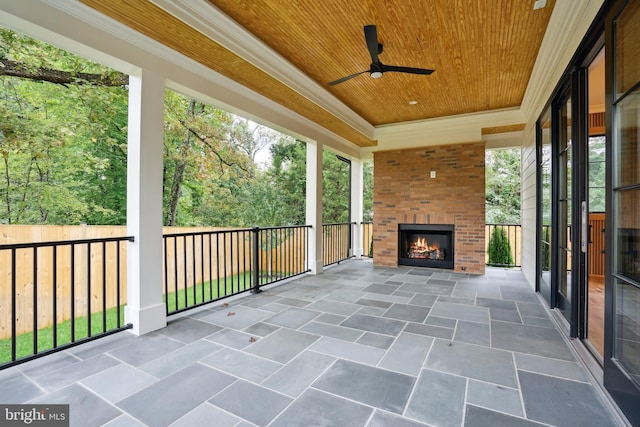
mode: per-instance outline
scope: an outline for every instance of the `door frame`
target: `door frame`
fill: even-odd
[[[614,131],[616,107],[615,54],[615,26],[617,20],[627,6],[631,4],[631,0],[613,0],[607,10],[604,33],[606,42],[605,67],[605,94],[606,98],[605,109],[605,131],[608,154],[606,161],[606,204],[608,213],[605,219],[605,252],[612,255],[605,257],[605,346],[603,382],[605,387],[633,425],[640,425],[640,408],[638,404],[640,400],[640,386],[633,381],[622,366],[616,359],[614,349],[616,315],[615,294],[615,270],[613,260],[615,251],[614,238],[614,226],[613,181],[613,172],[616,165],[613,148],[615,135]]]
[[[614,29],[616,20],[627,5],[632,4],[632,0],[605,0],[604,4],[555,88],[537,121],[537,162],[538,180],[537,184],[538,198],[542,195],[540,159],[542,136],[542,121],[550,108],[552,120],[551,140],[552,176],[552,236],[551,285],[550,296],[540,285],[542,266],[540,241],[542,228],[541,198],[537,202],[536,241],[537,247],[536,262],[536,290],[540,292],[551,308],[557,307],[558,267],[557,255],[558,233],[558,178],[557,153],[559,136],[557,112],[569,84],[572,91],[572,118],[573,158],[577,164],[588,165],[588,109],[587,88],[588,66],[601,48],[605,48],[605,99],[606,172],[605,265],[605,323],[603,385],[633,425],[640,425],[640,386],[633,381],[614,357],[615,300],[613,255],[614,251],[613,170],[616,166],[613,156],[615,80],[614,67],[615,43]],[[588,168],[581,167],[574,177],[573,199],[577,201],[573,207],[571,236],[573,243],[572,272],[573,287],[571,293],[573,306],[567,319],[570,337],[584,339],[586,335],[588,284],[587,255],[581,249],[580,239],[583,234],[578,226],[581,222],[581,210],[576,208],[583,201],[588,202]]]

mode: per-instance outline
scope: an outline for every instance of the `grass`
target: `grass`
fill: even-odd
[[[165,298],[168,313],[170,313],[205,302],[211,301],[250,289],[252,286],[251,272],[245,272],[245,273],[222,278],[216,281],[205,282],[188,287],[185,289],[180,289],[176,292],[169,292]]]
[[[238,293],[251,288],[251,271],[241,274],[218,279],[220,281],[205,282],[167,294],[164,299],[169,313],[188,307]],[[103,311],[91,314],[91,337],[117,328],[117,317],[118,311],[115,306],[105,312],[106,328],[103,332]],[[32,331],[16,336],[16,359],[36,354],[33,344],[34,335]],[[53,325],[37,330],[37,352],[42,352],[53,348]],[[57,324],[57,347],[72,342],[71,331],[71,319]],[[76,317],[75,323],[74,342],[88,337],[88,323],[87,316]],[[0,339],[0,364],[11,362],[11,338]],[[120,309],[120,324],[124,326],[124,305]]]
[[[33,345],[34,335],[33,331],[16,336],[16,359],[31,355],[37,352]],[[53,348],[54,326],[48,326],[37,331],[37,351],[42,352]],[[57,324],[57,346],[61,346],[68,343],[72,342],[71,331],[71,319]],[[76,317],[74,335],[75,341],[88,337],[89,326],[87,316]],[[97,335],[103,332],[103,312],[96,312],[91,315],[91,336]],[[0,340],[0,363],[5,363],[11,361],[11,338]],[[106,310],[106,331],[117,329],[117,307]],[[124,325],[124,306],[120,307],[120,324]]]

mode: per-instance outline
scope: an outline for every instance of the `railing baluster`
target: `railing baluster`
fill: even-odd
[[[258,289],[263,285],[276,282],[308,271],[307,265],[298,267],[296,263],[303,262],[302,258],[307,259],[309,226],[292,226],[288,227],[279,227],[227,230],[163,235],[165,252],[168,253],[168,240],[172,239],[175,243],[174,261],[176,266],[173,277],[174,285],[169,284],[171,278],[167,271],[169,267],[165,264],[165,293],[174,288],[176,304],[173,308],[167,306],[167,315],[174,314],[204,304],[246,291]],[[207,255],[209,259],[209,295],[207,296],[204,287],[206,272],[205,264]],[[178,239],[184,243],[183,265],[178,264]],[[186,298],[182,298],[184,305],[178,305],[177,291],[193,296],[193,302]],[[267,250],[266,259],[267,265],[262,265],[263,247]],[[263,278],[261,274],[263,270],[272,272],[272,276]],[[179,289],[178,285],[179,277],[184,278],[185,286]],[[197,281],[198,263],[200,263],[201,283]],[[194,280],[189,281],[187,271],[193,273]],[[190,265],[187,256],[190,252],[193,256]],[[305,229],[307,234],[303,241],[301,236]],[[202,292],[197,292],[197,286],[203,286]],[[196,239],[200,240],[200,251],[197,247]],[[186,244],[188,238],[192,238],[191,245]],[[204,242],[208,241],[208,256]],[[213,283],[214,278],[217,284],[214,290]],[[168,258],[166,255],[163,262],[167,263]],[[167,301],[172,297],[168,294]],[[215,237],[215,248],[213,243]]]
[[[168,239],[164,237],[163,242],[163,257],[164,263],[163,261],[164,267],[164,292],[165,306],[165,310],[168,315],[169,311],[169,297],[168,282],[169,284],[168,275]]]
[[[103,288],[103,292],[102,299],[103,297],[102,312],[102,324],[103,328],[102,332],[106,332],[107,328],[107,270],[106,260],[107,258],[107,249],[106,242],[102,242],[102,274]]]
[[[521,230],[521,224],[485,224],[485,231],[486,236],[485,246],[485,253],[488,253],[489,243],[495,231],[499,230],[507,236],[507,240],[510,246],[510,252],[513,260],[511,264],[500,265],[500,267],[521,267],[520,256],[520,242],[518,238],[519,230]],[[487,264],[489,261],[487,257]],[[511,238],[513,233],[513,239]]]
[[[212,259],[213,253],[212,249],[211,234],[208,234],[208,244],[209,254],[208,258],[209,264],[209,298],[213,300],[212,275]]]
[[[179,272],[178,265],[178,238],[177,236],[172,239],[174,246],[174,292],[175,310],[178,310],[179,306],[178,277]]]
[[[53,301],[53,347],[56,348],[57,346],[58,337],[57,316],[57,275],[57,245],[54,245],[52,249],[53,249],[53,263],[52,261],[53,271],[52,289]]]
[[[76,245],[71,243],[71,265],[70,283],[71,293],[70,291],[71,299],[71,335],[71,343],[75,342],[75,324],[76,320],[75,311],[75,249]]]
[[[322,226],[323,252],[323,265],[326,266],[341,262],[354,256],[352,252],[352,235],[351,228],[354,223],[338,223],[334,224],[325,224]]]
[[[201,252],[200,258],[201,274],[200,278],[201,280],[200,285],[201,283],[201,293],[202,301],[203,303],[206,299],[205,294],[205,266],[204,243],[204,235],[200,235],[200,254]]]
[[[223,265],[224,281],[224,296],[227,296],[227,257],[225,256]],[[226,250],[227,246],[226,241],[227,233],[223,233],[223,245],[224,253],[227,254]]]
[[[108,329],[110,324],[107,312],[110,308],[108,302],[108,278],[113,271],[113,266],[107,263],[108,253],[108,242],[115,242],[118,249],[120,241],[133,241],[133,237],[118,237],[114,238],[72,240],[49,242],[40,242],[0,245],[0,252],[9,251],[11,258],[10,302],[11,306],[10,337],[10,346],[4,359],[0,361],[0,370],[66,348],[124,329],[130,328],[131,325],[122,326],[119,309],[120,265],[120,254],[117,252],[115,270],[118,296],[115,305],[118,310],[117,328]],[[100,282],[100,278],[93,279],[93,256],[100,252],[92,250],[92,244],[101,244],[102,249],[101,258],[102,272],[97,274],[102,276],[102,290],[96,289],[96,299],[102,294],[102,306],[95,307],[102,310],[102,328],[97,327],[97,333],[93,332],[92,303],[94,282]],[[76,249],[77,245],[85,245],[86,262],[80,262],[85,268],[86,277],[82,279],[80,293],[86,296],[86,307],[78,318],[76,306]],[[86,322],[87,331],[85,335],[77,339],[77,321]],[[31,296],[26,292],[18,293],[18,289],[27,288],[31,279]],[[59,269],[59,265],[69,265],[68,280],[65,270]],[[22,250],[31,255],[18,258],[18,250]],[[18,344],[31,344],[31,350],[24,350]],[[71,334],[68,339],[61,335],[60,330],[67,331]],[[70,311],[65,310],[65,300],[70,302]],[[18,269],[27,274],[18,277]],[[69,299],[64,295],[68,285]],[[51,327],[50,335],[43,331]],[[48,294],[46,301],[39,301]],[[51,248],[43,252],[39,248]],[[24,266],[25,261],[32,264]],[[30,339],[24,334],[31,334]],[[28,314],[22,312],[29,309]],[[41,282],[46,288],[40,287]],[[100,260],[95,262],[99,266]]]
[[[217,293],[217,297],[220,298],[220,267],[219,246],[219,242],[220,234],[216,234],[216,272],[217,280],[216,278]]]
[[[187,248],[187,235],[183,235],[182,241],[183,249],[183,267],[182,269],[184,273],[183,276],[184,282],[183,280],[184,290],[183,294],[184,296],[184,307],[189,307],[188,300],[188,286],[187,288],[188,280],[188,271]]]
[[[196,250],[195,239],[196,241],[195,235],[191,237],[192,245],[192,260],[193,292],[193,299],[194,304],[197,304],[197,288],[196,265]]]
[[[91,314],[91,244],[87,242],[87,336],[90,337],[92,336],[92,332],[91,327],[92,329]]]
[[[119,328],[121,327],[121,316],[120,312],[121,300],[121,295],[120,297],[121,290],[120,286],[121,286],[120,274],[121,268],[121,257],[120,252],[121,246],[120,242],[116,242],[116,298],[117,320],[116,326]]]
[[[237,284],[235,292],[239,292],[240,288],[239,273],[240,275],[239,260],[240,262],[239,243],[238,238],[239,236],[237,232],[234,233],[235,237],[236,238],[232,238],[232,253],[233,251],[233,242],[235,239],[236,243],[236,269],[234,273],[233,268],[232,269],[232,283],[234,280]]]
[[[33,334],[33,352],[34,354],[38,352],[37,337],[38,339],[38,280],[37,276],[38,264],[38,248],[34,246],[33,251],[33,274],[32,278],[33,290],[33,328],[32,326]]]
[[[14,247],[11,251],[11,307],[12,313],[11,320],[12,324],[11,341],[11,359],[12,361],[16,360],[17,332],[17,324],[16,320],[17,318],[16,295],[17,291],[16,278],[16,250]]]

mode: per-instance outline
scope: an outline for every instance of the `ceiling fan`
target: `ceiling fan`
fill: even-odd
[[[396,72],[414,74],[429,75],[435,71],[431,69],[416,68],[400,66],[386,65],[379,61],[378,56],[383,50],[383,45],[378,43],[377,30],[375,25],[366,25],[364,28],[364,33],[367,46],[371,57],[371,62],[370,69],[360,72],[329,82],[328,85],[333,86],[365,73],[370,73],[371,78],[380,78],[386,72]]]

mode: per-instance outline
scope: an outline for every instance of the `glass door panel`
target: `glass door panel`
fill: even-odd
[[[595,56],[588,66],[587,82],[588,112],[587,131],[588,137],[586,149],[586,196],[587,208],[586,217],[587,223],[583,229],[586,235],[581,237],[586,244],[584,262],[584,291],[579,293],[584,303],[585,311],[582,319],[584,334],[588,347],[598,362],[603,365],[604,355],[605,273],[606,253],[605,249],[606,195],[606,172],[607,142],[605,134],[605,117],[604,106],[606,97],[605,90],[605,50],[603,47]]]
[[[636,286],[632,285],[625,281],[621,280],[617,280],[615,286],[615,291],[617,295],[616,306],[617,306],[615,327],[616,333],[616,339],[614,345],[614,350],[618,363],[626,372],[629,378],[634,382],[636,386],[640,386],[640,289]]]
[[[539,237],[538,286],[538,290],[551,305],[551,265],[552,243],[552,164],[551,143],[552,143],[551,110],[550,105],[543,114],[539,124],[539,128],[540,142],[538,152],[538,164],[540,180],[539,182],[540,206],[539,228],[538,233]]]
[[[612,143],[613,172],[611,188],[612,212],[611,231],[611,244],[613,261],[611,265],[611,277],[607,277],[612,285],[606,319],[606,338],[604,384],[633,425],[640,425],[640,320],[640,146],[640,38],[638,32],[640,25],[640,1],[618,2],[621,12],[613,17],[608,27],[612,42],[613,60],[611,65],[615,77],[614,86]]]
[[[572,225],[573,209],[572,197],[573,179],[573,154],[571,108],[571,94],[569,93],[562,104],[558,112],[559,116],[558,161],[558,195],[557,199],[558,255],[556,306],[563,314],[567,320],[571,322],[572,267],[572,239],[573,229]]]
[[[605,194],[606,140],[604,136],[590,136],[588,144],[588,224],[587,237],[588,247],[586,267],[586,306],[587,310],[586,317],[586,338],[589,342],[591,351],[595,353],[596,358],[601,364],[604,356],[604,321],[605,303],[604,298],[605,294],[604,283],[605,261],[605,223],[606,215]]]

